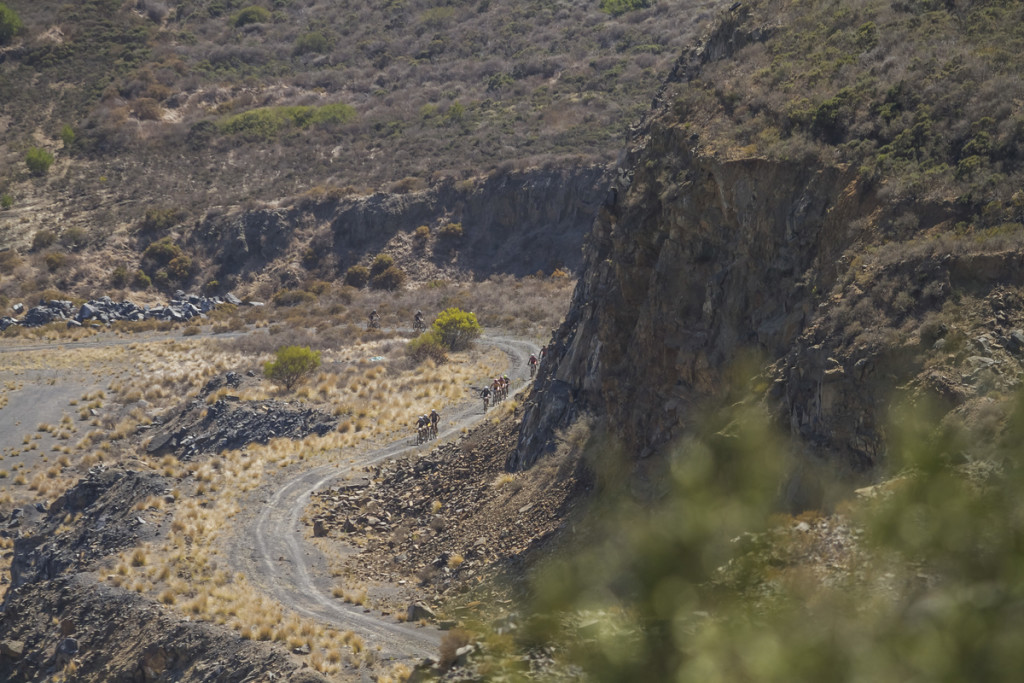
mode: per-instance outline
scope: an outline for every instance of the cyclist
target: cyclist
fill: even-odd
[[[537,370],[538,362],[539,362],[535,354],[531,354],[529,359],[530,375],[532,379],[535,375]]]
[[[488,408],[489,403],[491,394],[490,387],[484,386],[480,393],[480,395],[483,401],[485,413]]]
[[[417,443],[422,443],[426,440],[429,433],[430,417],[425,414],[419,417],[417,421]]]
[[[371,328],[380,328],[380,316],[376,309],[373,309],[369,315],[369,324]]]
[[[424,321],[423,314],[421,310],[417,310],[414,317],[414,328],[417,332],[424,330],[426,326]]]
[[[432,409],[429,417],[431,433],[433,438],[437,438],[439,422],[440,418],[439,414],[436,409]]]

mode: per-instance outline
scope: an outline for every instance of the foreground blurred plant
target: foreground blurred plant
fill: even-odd
[[[784,442],[771,432],[762,413],[738,403],[704,418],[705,430],[675,447],[655,503],[641,503],[615,483],[629,481],[621,452],[605,447],[591,454],[599,482],[586,549],[547,568],[536,586],[538,610],[529,636],[537,642],[559,641],[595,681],[940,681],[1017,680],[1024,660],[1024,532],[1023,401],[1006,407],[998,428],[973,431],[948,419],[941,422],[922,408],[895,410],[888,440],[894,477],[874,490],[875,498],[847,504],[843,513],[820,518],[819,527],[847,529],[846,567],[840,572],[799,544],[811,543],[810,524],[775,514],[785,455]]]

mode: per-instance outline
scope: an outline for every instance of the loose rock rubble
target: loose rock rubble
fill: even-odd
[[[118,321],[139,321],[151,319],[163,321],[183,322],[198,316],[203,317],[215,307],[224,303],[241,304],[241,300],[230,294],[223,298],[188,295],[179,289],[169,302],[162,306],[139,306],[130,301],[115,302],[107,296],[87,302],[76,308],[73,302],[65,300],[52,300],[43,302],[27,311],[21,319],[7,316],[0,318],[0,332],[15,324],[24,327],[35,327],[65,320],[68,326],[81,326],[87,323],[107,324]],[[24,309],[23,305],[17,303],[13,310],[18,314]]]
[[[522,568],[529,554],[546,543],[567,517],[578,482],[574,468],[541,467],[514,477],[503,472],[504,457],[515,443],[517,423],[511,414],[498,425],[486,424],[474,430],[457,443],[442,445],[424,456],[401,459],[374,468],[364,480],[353,480],[314,495],[307,521],[321,537],[361,546],[363,550],[346,562],[346,574],[371,582],[408,583],[427,588],[436,596],[457,595],[481,584],[484,578],[503,572],[522,579]],[[413,619],[423,616],[418,608]]]
[[[227,373],[223,378],[217,377],[208,382],[199,398],[190,401],[179,415],[165,421],[148,443],[147,450],[150,454],[174,453],[181,460],[188,460],[203,452],[220,452],[224,450],[241,448],[250,443],[266,444],[271,438],[284,437],[298,439],[313,434],[323,436],[335,428],[338,420],[321,411],[272,400],[240,402],[237,396],[225,396],[208,406],[203,398],[221,386],[238,387],[242,378],[235,373]]]

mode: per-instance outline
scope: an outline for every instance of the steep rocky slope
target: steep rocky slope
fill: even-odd
[[[896,394],[933,397],[943,412],[969,413],[973,406],[1019,384],[1021,308],[1019,224],[986,233],[967,202],[933,192],[910,199],[893,195],[893,181],[866,175],[861,168],[829,159],[827,144],[796,161],[727,144],[717,119],[696,119],[683,105],[690,90],[707,87],[711,69],[741,68],[753,45],[770,51],[785,32],[760,5],[728,12],[703,44],[681,58],[650,116],[636,128],[612,198],[603,209],[586,246],[584,271],[566,320],[553,339],[525,417],[517,451],[507,459],[510,470],[528,467],[550,446],[552,434],[587,412],[601,415],[638,463],[692,428],[708,401],[725,399],[742,384],[761,397],[781,428],[791,434],[803,465],[824,462],[847,479],[859,481],[877,476],[886,462],[885,425]],[[824,495],[813,475],[797,472],[788,495],[796,507],[820,505]],[[760,376],[735,375],[732,369],[753,356]]]

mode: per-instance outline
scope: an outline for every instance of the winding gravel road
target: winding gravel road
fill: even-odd
[[[273,485],[275,489],[248,523],[241,525],[229,543],[231,560],[249,581],[282,604],[302,615],[338,629],[354,631],[373,646],[379,647],[384,658],[411,659],[437,654],[442,634],[436,628],[398,622],[394,619],[332,597],[333,580],[328,572],[326,559],[317,547],[306,541],[301,518],[312,494],[357,469],[422,448],[431,450],[437,442],[419,446],[412,445],[412,438],[404,439],[364,454],[347,467],[326,465],[306,470]],[[501,348],[509,357],[513,387],[522,385],[528,378],[528,357],[537,350],[536,345],[521,339],[485,335],[479,343]],[[453,423],[439,434],[439,439],[450,438],[483,417],[481,402],[474,400],[455,407]]]

